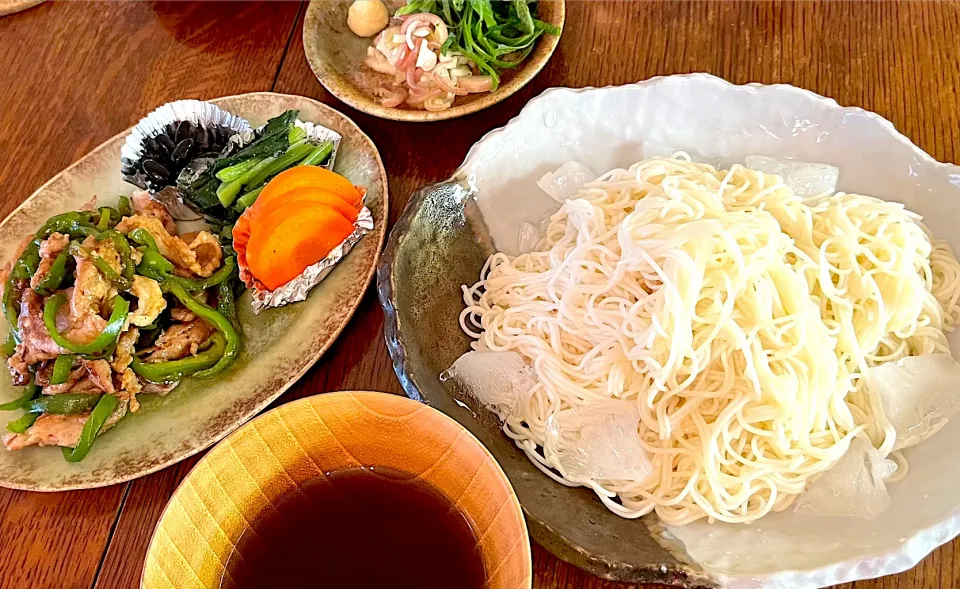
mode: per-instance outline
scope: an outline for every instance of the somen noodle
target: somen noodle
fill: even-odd
[[[498,252],[489,258],[476,285],[463,288],[466,307],[459,320],[478,350],[518,352],[536,376],[536,383],[502,414],[504,429],[540,468],[561,482],[591,486],[609,509],[626,518],[654,512],[667,524],[685,524],[702,518],[745,523],[789,506],[811,480],[839,461],[855,436],[864,435],[885,455],[892,451],[897,436],[864,369],[912,355],[950,352],[945,334],[960,318],[960,266],[947,245],[934,240],[919,218],[900,204],[841,192],[803,200],[779,178],[739,166],[721,172],[679,153],[670,158],[655,158],[607,173],[586,185],[552,216],[535,250],[513,257]],[[637,434],[653,472],[641,480],[571,479],[546,440],[550,423],[562,412],[614,400],[634,403],[639,415]]]

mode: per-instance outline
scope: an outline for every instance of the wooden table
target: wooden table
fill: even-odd
[[[461,119],[425,125],[383,121],[352,111],[327,94],[313,76],[302,51],[301,32],[305,4],[293,2],[237,3],[46,3],[0,21],[0,218],[8,214],[47,179],[160,104],[179,98],[203,98],[265,90],[311,96],[346,112],[379,146],[390,177],[391,221],[397,218],[415,187],[445,178],[461,161],[469,147],[486,132],[509,121],[529,99],[551,86],[598,86],[628,83],[658,75],[705,71],[735,82],[790,83],[881,114],[937,160],[960,161],[960,4],[905,2],[786,3],[596,2],[570,0],[565,34],[553,59],[529,86],[494,108]],[[198,458],[126,484],[96,490],[51,494],[0,490],[0,587],[112,589],[137,586],[149,538],[168,498]],[[372,287],[355,318],[324,358],[278,402],[339,389],[372,389],[401,393],[383,342],[383,317]],[[957,589],[960,585],[960,539],[937,550],[913,570],[894,577],[845,585],[862,589]],[[535,588],[556,589],[628,587],[590,577],[534,546]]]

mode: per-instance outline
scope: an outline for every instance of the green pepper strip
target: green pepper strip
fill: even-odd
[[[136,242],[146,246],[138,270],[142,275],[160,282],[167,281],[177,282],[187,290],[193,292],[200,291],[221,284],[229,278],[236,268],[236,260],[231,256],[225,258],[222,266],[210,276],[201,280],[191,279],[173,275],[174,265],[159,253],[153,236],[141,227],[130,233],[131,238]]]
[[[39,391],[39,387],[32,381],[26,388],[24,394],[20,397],[14,400],[0,405],[0,411],[11,411],[19,409],[23,407],[35,398]]]
[[[112,244],[118,255],[121,268],[119,273],[104,259],[98,254],[89,250],[78,244],[71,244],[72,253],[79,251],[82,256],[91,260],[105,277],[116,285],[122,290],[128,290],[132,285],[132,281],[136,268],[132,260],[130,246],[125,236],[115,230],[108,230],[98,236],[97,241],[109,240]]]
[[[69,378],[75,358],[75,356],[71,354],[62,354],[56,358],[54,365],[52,374],[50,378],[50,384],[56,385],[65,383]]]
[[[236,268],[236,260],[231,256],[225,258],[222,267],[208,277],[200,280],[185,278],[173,275],[165,276],[165,279],[174,281],[180,284],[188,291],[195,292],[219,285],[227,281]]]
[[[115,210],[110,207],[100,207],[98,210],[100,214],[100,218],[96,226],[98,231],[105,231],[111,228],[119,219],[119,215],[114,215]],[[111,222],[112,218],[114,221],[112,225]]]
[[[5,286],[2,299],[3,313],[9,325],[10,331],[10,336],[14,341],[14,346],[20,342],[18,321],[19,319],[19,310],[17,302],[20,293],[15,287],[12,277],[7,282]]]
[[[98,234],[97,229],[93,226],[94,212],[70,212],[51,217],[41,228],[35,236],[39,239],[44,239],[55,233],[59,233],[68,235],[72,238],[84,237]]]
[[[82,354],[90,354],[100,351],[116,341],[124,325],[130,304],[118,294],[112,300],[113,310],[105,328],[93,341],[87,344],[78,344],[67,339],[57,330],[56,319],[57,310],[66,302],[66,298],[62,293],[49,298],[44,307],[43,317],[44,323],[50,336],[57,345],[71,352]]]
[[[60,285],[66,276],[66,271],[67,263],[71,256],[66,249],[58,255],[49,269],[37,285],[36,291],[42,295],[48,295],[54,292]]]
[[[40,259],[39,246],[42,239],[36,238],[29,243],[15,263],[12,269],[10,278],[13,280],[26,280],[31,278],[36,272],[39,266]]]
[[[235,303],[235,296],[232,281],[228,280],[221,283],[218,288],[218,293],[217,310],[229,320],[239,334],[241,330]]]
[[[75,448],[62,448],[64,458],[70,462],[79,462],[86,456],[100,432],[104,424],[117,408],[120,400],[114,395],[103,395],[92,411],[84,426]]]
[[[135,273],[136,268],[131,256],[131,247],[125,236],[116,230],[111,230],[101,234],[98,240],[109,239],[113,245],[119,256],[121,265],[121,277],[131,281]]]
[[[141,275],[158,280],[166,276],[171,275],[174,268],[174,265],[156,251],[146,248],[143,252],[143,256],[137,270]]]
[[[115,341],[109,345],[101,351],[93,353],[79,355],[82,359],[89,360],[95,360],[108,358],[113,355],[117,345],[117,341]]]
[[[157,252],[159,252],[158,246],[153,236],[145,229],[141,227],[133,230],[129,233],[128,237],[138,244],[145,246],[150,250]]]
[[[116,285],[121,290],[129,290],[132,285],[132,281],[122,276],[101,256],[97,253],[73,241],[70,248],[71,253],[77,254],[91,261],[105,278]]]
[[[70,415],[83,413],[92,409],[103,395],[98,394],[67,393],[55,395],[43,395],[39,398],[26,403],[24,407],[27,411],[63,415]]]
[[[6,427],[8,431],[15,433],[22,433],[29,429],[41,414],[38,412],[27,412],[18,419],[8,422]]]
[[[0,353],[1,353],[9,358],[14,354],[16,350],[17,342],[12,330],[8,335],[3,345],[0,349]]]
[[[121,218],[124,217],[131,216],[133,212],[132,207],[131,199],[126,196],[120,196],[118,202],[117,210]]]
[[[226,346],[226,340],[220,332],[214,332],[204,344],[210,344],[207,349],[195,355],[173,361],[154,363],[145,363],[135,356],[130,367],[137,375],[155,383],[163,383],[177,381],[184,377],[212,367],[220,360],[224,353]]]
[[[222,333],[226,340],[224,352],[218,361],[212,367],[193,374],[199,378],[209,378],[225,370],[238,356],[240,349],[240,341],[238,333],[228,319],[212,308],[194,299],[184,287],[176,282],[169,281],[161,284],[165,290],[173,295],[189,310],[202,319],[213,325],[216,329]]]

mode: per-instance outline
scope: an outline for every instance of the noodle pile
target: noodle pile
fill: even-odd
[[[722,172],[679,153],[614,170],[588,183],[551,218],[535,251],[512,258],[499,252],[490,257],[477,284],[463,289],[466,307],[459,320],[478,350],[518,352],[538,380],[503,417],[504,429],[540,468],[561,482],[591,486],[608,508],[626,518],[654,512],[668,525],[704,519],[746,523],[789,506],[810,480],[837,463],[856,435],[864,435],[886,455],[893,449],[896,434],[864,369],[911,355],[950,352],[945,334],[960,318],[960,267],[947,245],[934,242],[918,217],[899,204],[843,192],[804,201],[777,177],[737,166]],[[613,400],[633,401],[639,411],[639,442],[652,462],[653,474],[644,480],[568,480],[558,459],[544,446],[549,419],[561,411]]]

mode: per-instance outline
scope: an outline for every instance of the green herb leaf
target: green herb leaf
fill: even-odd
[[[521,30],[529,34],[534,32],[534,22],[528,6],[526,0],[514,0],[513,4],[519,21]]]
[[[438,15],[447,25],[451,34],[440,48],[441,54],[448,55],[452,52],[460,53],[474,64],[481,74],[492,76],[492,90],[496,90],[499,84],[499,70],[514,68],[529,56],[538,38],[545,34],[560,35],[560,29],[537,19],[537,3],[529,0],[411,0],[396,12],[396,17],[425,12]]]

